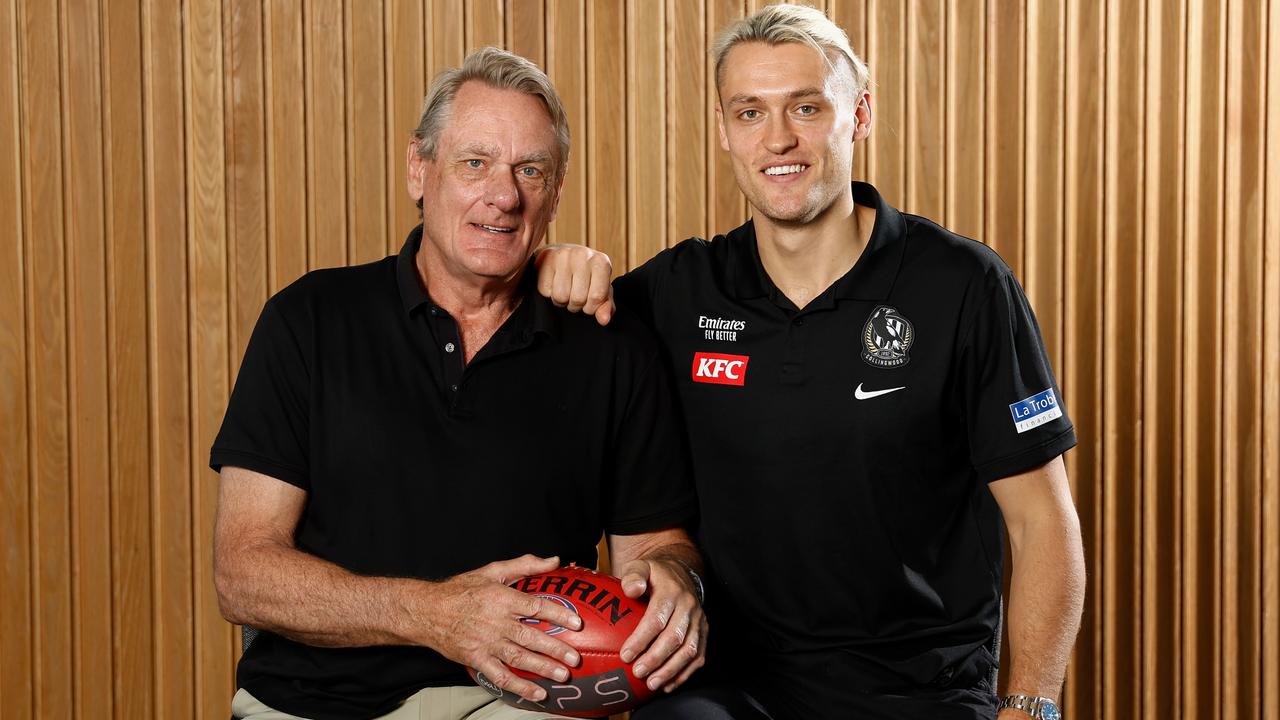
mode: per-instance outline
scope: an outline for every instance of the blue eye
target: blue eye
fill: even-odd
[[[540,174],[537,168],[527,166],[520,169],[520,173],[524,176],[530,178],[536,177]]]
[[[759,115],[759,111],[753,109],[749,109],[744,111],[740,114],[741,119],[750,120],[756,119]]]
[[[805,115],[810,115],[815,114],[818,110],[815,106],[809,105],[803,105],[796,109],[800,114]]]
[[[466,161],[467,166],[473,169],[479,169],[483,167],[483,161],[476,159],[471,159]]]

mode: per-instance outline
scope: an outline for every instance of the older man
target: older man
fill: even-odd
[[[721,672],[729,686],[665,701],[640,713],[661,720],[750,714],[749,693],[778,720],[833,718],[966,720],[1033,717],[1058,720],[1057,697],[1081,613],[1084,576],[1079,528],[1060,455],[1076,443],[1030,307],[1011,270],[987,247],[894,208],[869,184],[849,182],[854,148],[872,129],[868,69],[850,48],[845,33],[815,9],[777,4],[728,26],[714,48],[719,134],[754,219],[711,242],[691,238],[616,281],[619,308],[645,315],[664,341],[690,431],[701,510],[700,537],[712,577],[707,608],[718,629],[709,669]],[[560,301],[607,318],[605,269],[589,279],[590,253],[558,249],[541,258],[544,289]],[[1010,693],[999,701],[990,682],[1000,618],[1004,528],[1014,552],[1007,629],[1013,665],[1004,672]]]
[[[241,718],[486,718],[548,717],[503,706],[469,681],[462,666],[476,667],[498,686],[536,703],[546,698],[544,690],[510,672],[516,668],[561,681],[580,658],[570,646],[521,622],[534,617],[573,629],[581,622],[571,611],[506,587],[513,580],[571,562],[594,567],[596,541],[607,531],[615,567],[629,595],[649,594],[649,609],[622,651],[654,688],[678,686],[702,661],[705,625],[697,599],[699,558],[680,525],[695,512],[682,430],[663,361],[647,330],[621,316],[607,329],[554,308],[525,282],[523,270],[554,216],[568,159],[569,133],[562,105],[545,75],[526,59],[487,48],[435,80],[407,155],[407,182],[424,215],[399,254],[365,266],[312,272],[269,300],[254,332],[209,463],[222,477],[213,561],[223,616],[263,631],[239,664],[233,712]],[[567,454],[556,440],[566,434],[590,439]]]

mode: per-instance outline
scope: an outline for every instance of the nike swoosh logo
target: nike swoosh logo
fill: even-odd
[[[874,391],[864,391],[862,388],[862,384],[860,383],[855,390],[855,397],[859,400],[864,400],[873,398],[907,388],[905,386],[880,390]]]

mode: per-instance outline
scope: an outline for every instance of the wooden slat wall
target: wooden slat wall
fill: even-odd
[[[573,159],[553,239],[603,248],[622,272],[689,235],[727,230],[745,218],[746,206],[717,138],[710,45],[717,29],[762,0],[125,0],[0,0],[0,585],[0,717],[226,718],[239,643],[215,610],[209,546],[217,485],[204,460],[262,301],[309,269],[367,261],[395,251],[418,215],[403,190],[403,155],[429,78],[483,44],[508,47],[549,68],[572,118]],[[993,245],[1019,273],[1037,312],[1082,444],[1067,456],[1089,561],[1089,595],[1064,702],[1072,718],[1280,719],[1280,360],[1280,0],[980,0],[824,0],[873,68],[875,128],[855,159],[855,176],[875,182],[891,202]]]

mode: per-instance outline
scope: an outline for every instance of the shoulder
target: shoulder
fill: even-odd
[[[308,272],[270,298],[267,303],[267,308],[290,320],[301,320],[338,314],[358,314],[383,301],[389,293],[393,295],[396,289],[394,271],[395,256],[356,266],[319,269]]]
[[[994,249],[983,243],[947,229],[927,218],[903,213],[906,230],[906,246],[903,257],[903,272],[914,273],[928,274],[935,282],[945,279],[967,286],[989,290],[1013,278],[1013,271]]]

